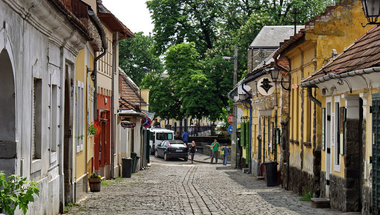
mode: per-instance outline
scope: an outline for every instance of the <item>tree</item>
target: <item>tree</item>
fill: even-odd
[[[218,117],[228,101],[227,94],[233,88],[232,79],[233,63],[222,60],[222,56],[234,56],[234,44],[238,45],[239,49],[238,68],[238,81],[246,71],[247,63],[247,48],[264,25],[294,25],[294,8],[297,8],[297,24],[301,24],[324,11],[326,5],[332,5],[336,0],[218,0],[148,0],[147,5],[152,15],[154,26],[154,38],[155,42],[154,49],[156,54],[164,54],[169,48],[184,42],[193,43],[199,55],[196,59],[201,66],[201,73],[195,67],[193,72],[185,74],[178,69],[173,71],[169,78],[182,77],[187,81],[181,82],[181,88],[190,90],[194,88],[202,92],[198,86],[193,86],[194,82],[189,80],[194,80],[207,86],[207,95],[212,95],[207,102],[209,109],[199,107],[199,112],[214,119]],[[181,105],[188,105],[198,111],[191,99],[186,97],[195,95],[182,93],[177,99],[181,99]],[[181,107],[181,113],[185,115],[196,115],[185,107]],[[172,82],[174,89],[178,88],[177,83]],[[173,93],[178,93],[175,89]],[[192,64],[198,65],[193,61]]]
[[[148,72],[157,71],[162,71],[163,67],[160,58],[155,56],[153,53],[153,46],[154,42],[152,36],[144,36],[142,32],[135,33],[135,38],[125,39],[120,41],[119,62],[120,68],[138,85],[140,85],[143,78]]]

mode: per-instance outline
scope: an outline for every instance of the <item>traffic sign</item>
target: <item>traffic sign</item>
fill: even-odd
[[[229,114],[227,118],[227,120],[229,124],[233,124],[233,115],[231,114]]]
[[[228,131],[231,135],[233,132],[233,125],[230,125],[228,128]]]
[[[151,126],[152,120],[149,118],[143,118],[141,122],[143,126],[147,128]]]

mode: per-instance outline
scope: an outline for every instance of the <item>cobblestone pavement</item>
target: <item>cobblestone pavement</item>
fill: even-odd
[[[205,214],[215,215],[222,214],[282,214],[330,214],[334,215],[347,214],[328,209],[311,208],[311,203],[300,201],[300,196],[279,187],[267,187],[265,181],[261,181],[250,175],[221,164],[209,164],[204,156],[198,156],[198,161],[193,164],[181,160],[171,161],[164,161],[159,158],[152,158],[152,166],[147,170],[143,170],[133,174],[131,178],[120,178],[109,182],[110,186],[102,186],[100,193],[89,193],[84,201],[80,202],[80,206],[73,206],[68,214],[151,214],[174,214],[183,215],[192,214],[196,215]]]

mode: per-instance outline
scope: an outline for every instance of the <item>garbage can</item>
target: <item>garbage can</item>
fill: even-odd
[[[122,177],[125,178],[131,178],[132,168],[132,158],[122,158]]]
[[[139,169],[138,164],[138,162],[140,157],[138,156],[140,155],[136,155],[135,163],[135,167],[134,168],[136,173]]]
[[[133,152],[131,152],[132,164],[132,173],[135,173],[135,168],[137,161],[136,163],[136,159],[137,153]]]
[[[277,162],[273,161],[268,161],[270,162],[265,162],[263,163],[265,167],[266,175],[267,186],[277,186]]]

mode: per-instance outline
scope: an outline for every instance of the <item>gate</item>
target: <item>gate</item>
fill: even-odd
[[[373,183],[372,188],[372,212],[375,214],[380,214],[380,93],[376,93],[378,94],[373,94],[372,105],[371,109],[370,109],[372,113],[372,129],[373,133],[372,160],[372,171],[373,175],[372,182]]]

